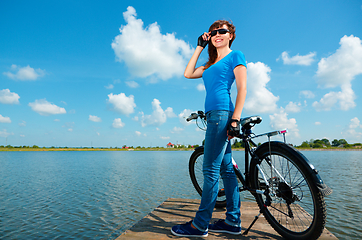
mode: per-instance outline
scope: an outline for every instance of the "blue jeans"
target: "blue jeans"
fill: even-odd
[[[200,207],[193,221],[194,226],[201,231],[206,231],[210,222],[217,197],[219,185],[219,177],[220,173],[223,180],[226,197],[227,202],[226,223],[232,226],[240,227],[241,222],[240,217],[240,198],[238,184],[233,168],[231,153],[231,144],[228,139],[227,134],[227,127],[230,121],[233,112],[226,111],[214,110],[207,113],[207,128],[204,146],[204,160],[203,165],[204,183]]]

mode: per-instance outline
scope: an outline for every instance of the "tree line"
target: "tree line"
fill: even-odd
[[[323,138],[325,139],[315,139],[317,140],[312,139],[308,141],[303,141],[301,145],[297,146],[296,144],[294,147],[299,148],[362,148],[362,144],[360,143],[349,144],[345,139],[334,139],[331,144],[331,142],[327,139]],[[245,144],[242,140],[237,141],[239,140],[236,139],[234,143],[232,144],[232,148],[244,148]],[[261,143],[257,144],[260,145]]]

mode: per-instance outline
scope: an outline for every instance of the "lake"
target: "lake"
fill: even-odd
[[[0,239],[114,239],[150,212],[168,198],[199,198],[191,183],[188,172],[188,161],[192,151],[75,151],[65,152],[0,152]],[[340,239],[354,239],[362,237],[362,231],[359,225],[362,214],[361,200],[362,178],[360,172],[362,168],[362,151],[306,151],[302,153],[314,164],[325,183],[333,189],[332,195],[326,197],[327,209],[327,228]],[[243,151],[234,151],[234,156],[239,166],[243,166]],[[253,200],[248,193],[242,193],[242,200]]]

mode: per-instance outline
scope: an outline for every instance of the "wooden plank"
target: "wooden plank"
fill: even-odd
[[[136,224],[117,238],[116,240],[131,239],[159,239],[159,240],[172,238],[183,239],[190,239],[188,238],[181,238],[171,234],[170,229],[175,225],[184,223],[194,218],[195,214],[198,209],[200,202],[199,200],[181,199],[167,199],[167,200]],[[283,239],[277,232],[276,233],[261,214],[258,220],[249,232],[247,236],[241,235],[236,235],[236,236],[224,233],[215,233],[209,232],[207,239]],[[241,209],[242,214],[241,218],[243,231],[248,227],[260,210],[255,202],[242,202]],[[225,209],[214,209],[212,222],[218,219],[225,219]],[[338,239],[326,229],[325,229],[320,239]]]

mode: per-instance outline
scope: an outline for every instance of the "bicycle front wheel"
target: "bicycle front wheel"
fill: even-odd
[[[191,156],[189,162],[189,172],[191,180],[197,192],[202,196],[203,186],[204,181],[203,172],[203,167],[204,149],[205,148],[201,147],[195,150]],[[226,197],[225,195],[223,182],[220,175],[219,180],[219,191],[217,199],[215,206],[217,208],[222,208],[226,207]]]
[[[325,225],[326,215],[326,210],[323,196],[316,186],[310,174],[311,169],[307,169],[305,164],[301,161],[305,161],[302,155],[290,146],[280,142],[272,142],[261,145],[256,151],[256,154],[260,159],[251,161],[250,170],[250,179],[252,188],[264,191],[268,188],[270,192],[266,195],[262,194],[254,194],[256,200],[266,219],[269,223],[279,234],[288,239],[317,239],[321,234]],[[268,202],[267,196],[270,196],[270,205]]]

